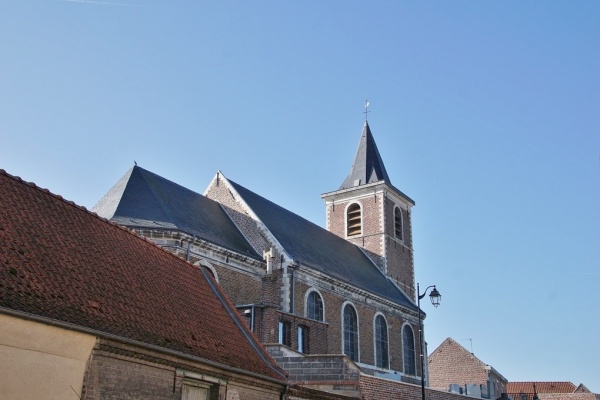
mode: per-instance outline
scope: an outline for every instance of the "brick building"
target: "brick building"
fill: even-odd
[[[480,398],[493,399],[499,398],[501,394],[506,392],[507,379],[491,366],[482,361],[477,357],[451,338],[446,338],[431,354],[428,359],[429,365],[429,371],[430,387],[436,389],[450,391]]]
[[[367,375],[416,384],[420,382],[420,349],[414,276],[411,217],[414,201],[392,185],[372,135],[369,125],[365,122],[352,168],[339,189],[322,195],[325,202],[327,221],[324,229],[264,198],[217,172],[202,195],[137,166],[129,170],[92,209],[103,217],[132,229],[149,240],[208,270],[229,296],[248,325],[290,375],[290,380],[307,386],[354,395],[359,392],[359,376]],[[315,365],[323,366],[315,373]]]

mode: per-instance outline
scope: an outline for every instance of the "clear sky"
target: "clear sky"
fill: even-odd
[[[423,287],[435,283],[444,297],[438,310],[427,304],[426,336],[430,352],[450,336],[512,381],[573,381],[600,393],[599,359],[600,209],[600,11],[599,1],[331,1],[5,0],[0,3],[0,168],[90,208],[134,163],[202,194],[217,169],[230,179],[322,226],[325,215],[321,194],[337,189],[349,171],[364,122],[363,103],[370,100],[369,122],[392,183],[416,201],[413,216],[416,277]]]

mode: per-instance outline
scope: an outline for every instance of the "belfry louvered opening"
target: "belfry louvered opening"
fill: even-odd
[[[361,235],[362,230],[362,218],[360,204],[354,203],[348,207],[347,212],[347,236]]]
[[[403,234],[402,213],[400,208],[396,207],[394,212],[395,230],[395,237],[400,240],[403,240]]]

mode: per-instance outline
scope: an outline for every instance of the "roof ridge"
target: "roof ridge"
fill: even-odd
[[[62,196],[51,191],[47,188],[44,188],[31,181],[27,181],[18,176],[10,174],[5,169],[0,169],[0,174],[4,175],[11,179],[24,184],[40,191],[50,195],[60,200],[65,203],[87,212],[93,215],[97,214],[88,209],[84,206],[78,204],[71,200],[68,200]]]
[[[472,356],[477,361],[481,363],[481,364],[488,365],[488,364],[483,361],[476,356],[473,352],[471,352],[451,337],[447,337],[430,355],[429,357],[433,356],[438,350],[443,351],[439,349],[446,343],[457,346],[459,350]]]

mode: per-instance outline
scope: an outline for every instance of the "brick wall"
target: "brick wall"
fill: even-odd
[[[225,211],[233,221],[256,251],[261,255],[264,251],[268,251],[272,246],[264,235],[258,228],[256,222],[242,205],[241,200],[234,195],[223,177],[219,175],[216,179],[212,181],[206,192],[205,196],[220,203]],[[273,254],[278,260],[279,254]]]
[[[260,303],[262,299],[262,276],[246,273],[240,271],[232,270],[231,267],[219,265],[213,265],[216,271],[219,279],[219,283],[232,301],[232,303],[237,305],[246,304]]]
[[[328,354],[328,344],[327,340],[328,336],[328,324],[295,315],[279,312],[278,313],[278,322],[281,321],[289,324],[291,331],[291,342],[289,347],[294,350],[298,350],[298,328],[302,326],[305,328],[305,334],[308,334],[308,341],[305,337],[305,347],[304,354]],[[268,343],[274,343],[277,341],[267,342]]]
[[[329,230],[333,233],[343,238],[376,254],[383,255],[382,240],[381,234],[383,231],[383,222],[381,219],[381,210],[382,194],[368,196],[353,200],[340,202],[333,205],[328,205],[327,213],[328,221],[327,225]],[[348,204],[357,203],[361,205],[362,219],[362,234],[347,239],[346,232],[346,211]]]
[[[375,363],[374,350],[374,337],[373,322],[376,314],[380,312],[384,317],[388,326],[388,334],[390,369],[398,371],[403,371],[402,327],[407,320],[396,313],[387,310],[376,302],[365,302],[364,297],[351,300],[357,312],[359,323],[359,362],[372,365]],[[327,335],[327,345],[323,353],[332,354],[342,354],[342,308],[345,301],[349,300],[348,296],[324,288],[325,284],[321,282],[319,287],[307,284],[308,278],[299,275],[295,287],[295,309],[298,315],[304,315],[306,293],[313,288],[317,288],[323,299],[325,320],[328,329],[322,333]],[[420,374],[420,361],[418,356],[419,342],[419,331],[418,324],[411,323],[415,338],[415,342],[417,374]],[[312,347],[310,354],[317,354]]]
[[[415,298],[414,266],[412,244],[412,225],[410,213],[405,209],[401,208],[403,227],[403,236],[401,240],[395,237],[395,226],[394,211],[396,204],[389,198],[381,194],[377,194],[327,205],[327,227],[333,233],[364,249],[366,254],[380,269],[388,274],[409,297]],[[362,217],[362,235],[346,237],[346,211],[348,204],[357,203],[361,205]],[[382,207],[384,211],[382,220]]]
[[[284,384],[276,384],[253,377],[243,376],[213,367],[172,356],[100,338],[92,353],[84,379],[81,399],[120,399],[124,400],[145,398],[159,400],[181,400],[183,383],[189,380],[210,385],[210,400],[238,399],[249,400],[279,400],[281,394],[285,389]],[[192,377],[183,374],[183,370],[196,375]],[[204,380],[203,376],[210,377],[210,381]]]
[[[302,384],[313,384],[328,382],[331,384],[355,384],[359,381],[360,370],[344,356],[338,355],[323,355],[288,357],[284,356],[282,352],[274,351],[270,351],[272,355],[281,367],[288,372],[290,381]]]
[[[400,207],[402,216],[403,236],[401,240],[395,236],[395,217],[394,212],[396,205],[391,199],[386,198],[385,202],[385,240],[387,271],[388,276],[395,280],[399,287],[409,296],[415,299],[415,288],[414,265],[412,245],[412,226],[410,213],[406,210]]]
[[[306,387],[308,386],[314,389],[318,389],[322,391],[355,397],[360,397],[359,384],[360,370],[356,364],[349,360],[346,356],[340,355],[325,355],[305,356],[290,350],[283,346],[276,346],[268,345],[267,349],[280,366],[289,372],[289,382]]]
[[[290,400],[356,400],[356,396],[348,396],[340,394],[334,393],[329,393],[318,390],[308,388],[297,385],[290,385],[287,394],[287,399]]]
[[[444,390],[448,389],[451,384],[470,384],[487,385],[489,372],[486,368],[486,364],[454,340],[448,337],[429,357],[428,362],[430,386],[437,389]],[[499,394],[505,390],[505,383],[498,388]]]
[[[421,399],[421,389],[420,385],[416,385],[385,379],[373,377],[366,375],[361,375],[360,380],[361,400],[410,400]],[[466,396],[442,391],[438,391],[426,388],[426,400],[465,400]]]

